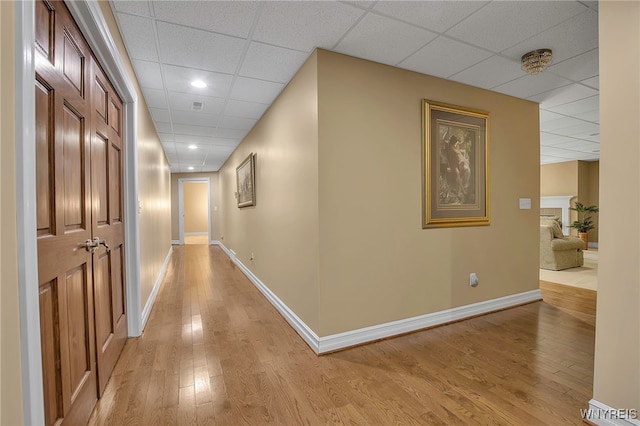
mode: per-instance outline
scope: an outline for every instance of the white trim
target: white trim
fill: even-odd
[[[558,208],[562,209],[562,215],[561,219],[562,225],[562,230],[564,235],[570,235],[570,200],[575,196],[549,196],[547,197],[540,197],[540,208]]]
[[[591,248],[596,248],[597,250],[598,246],[598,242],[588,242],[588,247]]]
[[[212,227],[212,219],[211,215],[212,211],[211,206],[211,182],[209,177],[198,177],[194,178],[178,178],[178,209],[179,231],[179,244],[184,244],[184,237],[187,235],[207,235],[209,240],[211,239]],[[206,233],[184,233],[184,182],[207,182],[207,213],[208,219],[207,221],[208,229]]]
[[[42,384],[38,283],[37,268],[32,267],[37,260],[35,165],[35,94],[34,85],[35,67],[34,63],[35,3],[30,1],[15,2],[16,94],[16,141],[16,167],[18,263],[20,303],[21,353],[24,424],[44,424],[44,400]],[[125,152],[125,240],[128,331],[130,336],[141,335],[139,244],[137,207],[137,188],[136,93],[125,69],[98,3],[91,1],[66,2],[71,13],[111,82],[123,101],[123,121]]]
[[[431,327],[531,302],[541,300],[541,293],[539,289],[472,304],[414,317],[327,336],[319,337],[281,300],[244,265],[237,258],[235,253],[226,247],[218,240],[216,243],[281,314],[285,319],[315,352],[319,354],[335,351],[353,346]]]
[[[223,246],[221,242],[222,241],[216,240],[210,240],[209,244],[212,245],[221,246],[221,247]]]
[[[183,244],[179,241],[181,240],[172,240],[172,245],[181,245]]]
[[[540,289],[498,298],[414,317],[377,325],[328,336],[321,337],[319,343],[320,353],[329,352],[360,344],[432,327],[504,309],[535,301],[541,300],[541,294]]]
[[[589,402],[589,408],[584,419],[594,424],[601,426],[640,426],[640,419],[623,419],[611,418],[611,416],[595,416],[596,413],[615,413],[620,411],[611,407],[592,398]]]
[[[187,236],[205,236],[203,235],[209,236],[209,233],[207,232],[185,232],[184,234],[185,238]]]
[[[145,326],[152,309],[158,292],[164,280],[165,276],[173,251],[173,247],[171,246],[161,268],[152,290],[147,300],[147,302],[142,312],[142,330]]]
[[[35,134],[36,125],[35,112],[35,92],[34,88],[35,72],[34,54],[35,14],[35,2],[15,2],[15,68],[16,88],[15,99],[16,181],[16,219],[18,248],[18,274],[21,346],[20,347],[22,384],[22,407],[24,424],[44,424],[44,395],[42,383],[42,366],[39,303],[39,293],[37,265],[36,175],[35,152],[36,147]]]

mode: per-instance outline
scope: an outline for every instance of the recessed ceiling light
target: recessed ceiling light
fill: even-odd
[[[191,82],[191,84],[192,86],[198,88],[203,88],[207,87],[206,83],[205,83],[201,80],[195,80]]]
[[[189,166],[188,169],[189,170],[194,170],[194,167],[193,166]]]
[[[198,146],[194,144],[190,144],[188,147],[189,149],[194,150],[198,149]]]

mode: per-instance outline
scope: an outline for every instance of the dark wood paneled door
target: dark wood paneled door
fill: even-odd
[[[36,1],[36,159],[38,262],[43,378],[46,424],[85,424],[105,386],[126,339],[127,327],[126,322],[124,268],[123,192],[122,104],[97,63],[63,2]]]

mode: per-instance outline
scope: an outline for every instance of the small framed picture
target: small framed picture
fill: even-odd
[[[251,206],[255,206],[255,159],[256,155],[252,153],[236,168],[237,186],[237,203],[239,208]]]

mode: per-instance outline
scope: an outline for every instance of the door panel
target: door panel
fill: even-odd
[[[94,93],[98,93],[92,114],[92,170],[91,174],[93,198],[92,219],[93,236],[105,240],[110,250],[102,248],[94,255],[100,258],[101,271],[96,271],[96,325],[96,329],[99,393],[102,394],[127,337],[126,310],[124,304],[124,279],[123,271],[124,229],[122,219],[123,181],[122,168],[122,140],[120,134],[122,104],[100,67],[95,63],[92,68]],[[104,107],[106,100],[106,116]]]
[[[122,217],[122,143],[119,133],[113,130],[112,121],[119,130],[121,103],[107,79],[101,74],[100,84],[87,84],[95,81],[96,72],[101,70],[63,2],[57,1],[38,1],[36,7],[37,32],[36,37],[36,79],[34,83],[36,102],[36,155],[38,262],[45,424],[86,424],[97,399],[104,388],[127,337],[123,264],[124,236]],[[115,250],[108,250],[104,245],[97,249],[85,247],[97,237]]]
[[[62,165],[64,172],[64,198],[63,202],[64,208],[64,228],[67,233],[75,230],[87,228],[85,214],[86,210],[85,183],[85,179],[83,179],[85,172],[83,165],[85,144],[83,118],[78,116],[76,112],[71,110],[66,104],[63,108],[62,133],[62,142],[63,146],[62,159]]]
[[[37,236],[53,235],[54,231],[52,228],[53,218],[52,216],[55,210],[53,191],[54,177],[51,167],[54,146],[53,129],[49,124],[48,117],[53,114],[53,91],[43,85],[40,81],[36,80],[35,90],[36,96],[36,119],[38,123],[44,123],[36,129],[36,169],[38,170],[36,183],[37,193]]]
[[[59,336],[58,332],[59,320],[57,302],[58,298],[57,291],[57,280],[53,280],[40,286],[40,319],[43,366],[43,371],[44,393],[49,396],[49,400],[45,407],[45,416],[48,425],[63,417],[62,403],[62,384],[61,371],[58,366],[61,364],[59,344]]]

